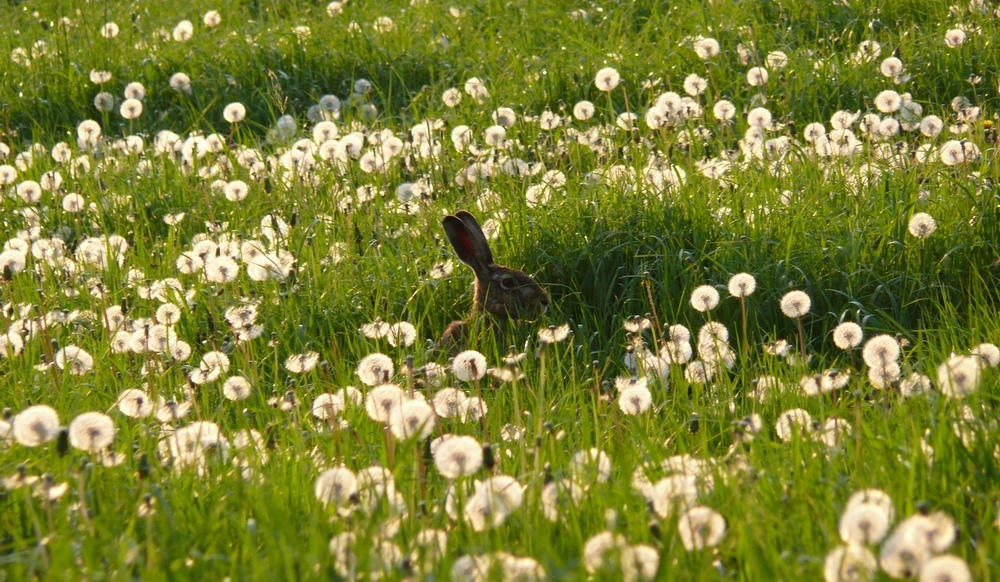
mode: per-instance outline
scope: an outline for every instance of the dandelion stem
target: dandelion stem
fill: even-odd
[[[799,348],[800,358],[803,366],[807,363],[806,356],[804,334],[801,317],[796,318],[799,340]]]
[[[156,571],[156,546],[152,520],[152,512],[148,512],[145,518],[146,540],[146,549],[147,557],[146,561],[147,571],[150,572]]]
[[[387,459],[387,465],[391,473],[395,473],[394,456],[394,440],[392,437],[390,429],[388,425],[384,426],[382,431],[383,439],[385,443]]]
[[[483,412],[483,402],[481,388],[481,382],[479,378],[474,381],[475,392],[478,400],[476,405],[479,409],[478,413],[479,417],[482,434],[484,441],[489,441],[488,431],[484,413]]]
[[[643,284],[645,288],[648,303],[649,303],[654,326],[653,333],[656,334],[662,327],[658,315],[652,293],[651,284],[650,280],[644,276],[643,280]],[[654,337],[654,341],[658,338]]]
[[[547,408],[545,400],[546,376],[546,347],[544,342],[538,351],[539,357],[539,385],[537,393],[535,410],[536,420],[535,445],[535,453],[532,476],[536,477],[541,477],[541,449],[545,412]],[[537,488],[532,488],[532,497],[529,501],[529,506],[534,506],[534,492]]]
[[[742,295],[740,297],[742,332],[742,341],[741,350],[744,367],[746,365],[748,357],[749,346],[748,341],[747,318],[745,299]]]
[[[861,394],[858,390],[855,394],[855,425],[854,429],[855,451],[855,462],[860,462],[862,458],[861,439],[862,426],[861,399]]]
[[[96,533],[92,522],[87,504],[86,485],[86,466],[77,471],[77,478],[78,494],[80,506],[79,513],[87,529],[92,536]]]

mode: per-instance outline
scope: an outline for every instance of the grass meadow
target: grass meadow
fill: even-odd
[[[1000,579],[1000,348],[1000,189],[997,163],[1000,5],[983,0],[528,1],[235,1],[154,2],[22,0],[0,6],[0,408],[0,580],[886,580],[956,581]],[[459,350],[435,349],[444,328],[472,312],[474,275],[449,244],[441,219],[462,209],[476,216],[499,263],[528,273],[548,292],[548,310],[532,322],[474,316]]]

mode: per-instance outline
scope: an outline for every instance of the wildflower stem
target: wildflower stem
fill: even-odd
[[[546,376],[546,353],[545,344],[543,343],[538,350],[539,358],[539,379],[535,410],[536,421],[535,442],[535,454],[532,475],[537,478],[541,477],[541,446],[544,427],[544,419],[547,406],[545,400]],[[534,500],[534,492],[538,488],[532,488],[532,499],[529,500],[529,506],[533,506]]]
[[[862,399],[860,391],[855,391],[855,398],[854,406],[855,418],[854,434],[855,446],[855,458],[856,462],[860,462],[862,453],[861,444],[862,423],[861,402]]]
[[[799,351],[802,365],[805,365],[807,361],[806,356],[804,334],[801,317],[796,318],[799,340]]]
[[[477,398],[477,402],[476,406],[479,407],[479,411],[478,411],[483,440],[488,443],[489,439],[488,431],[484,413],[482,409],[483,403],[481,388],[481,382],[479,378],[474,381],[475,392]]]
[[[653,333],[655,334],[662,329],[661,323],[659,319],[655,303],[652,294],[651,283],[648,277],[644,276],[643,283],[646,293],[648,303],[649,303],[654,326],[653,329]],[[654,344],[658,338],[654,336]]]
[[[391,434],[390,427],[387,425],[383,427],[382,434],[386,450],[387,462],[387,466],[390,472],[395,473],[394,454],[394,440]]]
[[[87,504],[86,485],[86,477],[87,467],[82,467],[76,472],[77,480],[78,494],[80,506],[79,513],[88,531],[93,535],[96,533],[92,522]]]
[[[47,313],[45,309],[41,296],[38,305],[41,312],[39,317],[40,327],[42,334],[42,348],[49,364],[55,387],[57,393],[61,393],[61,376],[58,368],[55,363],[55,354],[53,348],[52,337],[49,330]]]
[[[156,548],[155,537],[152,520],[153,516],[152,512],[148,512],[145,517],[146,541],[146,564],[148,572],[153,572],[157,570]]]
[[[743,365],[746,365],[748,357],[749,345],[748,341],[747,318],[745,299],[742,295],[739,297],[741,309],[742,337],[741,350]]]

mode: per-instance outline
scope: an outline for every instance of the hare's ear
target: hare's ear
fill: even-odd
[[[478,222],[472,214],[463,210],[456,212],[456,217],[460,219],[466,226],[473,239],[476,251],[476,255],[487,264],[494,264],[492,253],[486,237]]]
[[[480,246],[477,240],[477,233],[470,230],[467,224],[461,219],[456,216],[448,215],[443,220],[443,225],[447,236],[452,246],[461,260],[472,268],[477,275],[487,272],[487,265],[491,264],[490,255],[484,258],[479,254]]]

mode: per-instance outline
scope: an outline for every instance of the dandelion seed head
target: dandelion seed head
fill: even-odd
[[[903,68],[903,64],[901,60],[894,55],[883,60],[880,66],[880,71],[882,75],[888,78],[895,78],[902,74]]]
[[[732,120],[736,117],[737,109],[734,104],[727,100],[718,100],[713,106],[712,110],[714,115],[717,120],[727,122]]]
[[[119,110],[121,116],[127,120],[134,120],[141,116],[143,109],[143,105],[140,100],[133,98],[128,98],[123,101]]]
[[[1000,348],[991,343],[982,343],[971,350],[971,356],[977,356],[981,359],[982,363],[990,367],[997,367],[1000,363]]]
[[[606,92],[612,91],[619,85],[621,78],[619,72],[615,69],[610,67],[606,67],[599,70],[595,76],[595,85],[599,91]]]
[[[751,67],[746,74],[746,79],[749,85],[756,87],[757,86],[761,86],[767,83],[769,76],[768,71],[762,67]]]
[[[516,123],[517,117],[515,112],[510,107],[501,107],[492,112],[492,118],[495,124],[505,128],[511,127]]]
[[[892,499],[887,493],[880,489],[874,488],[868,488],[857,491],[850,496],[845,506],[845,512],[858,505],[865,504],[871,504],[879,507],[887,516],[889,523],[893,521],[895,514]]]
[[[223,396],[227,399],[233,401],[244,400],[250,396],[252,389],[250,382],[244,376],[233,376],[226,379],[222,387]]]
[[[957,48],[963,44],[966,39],[966,35],[965,31],[959,28],[956,28],[946,31],[944,39],[945,45],[949,48]]]
[[[922,118],[919,127],[920,131],[923,136],[931,138],[936,137],[942,131],[944,124],[940,117],[933,115],[929,115]]]
[[[456,355],[452,361],[451,368],[455,377],[461,381],[468,382],[474,382],[480,380],[486,372],[488,367],[485,357],[480,352],[473,350],[466,350]]]
[[[157,504],[156,497],[147,494],[140,502],[137,509],[137,516],[141,518],[149,518],[156,514],[156,506]]]
[[[685,367],[684,372],[684,377],[690,384],[706,384],[714,377],[715,369],[713,366],[709,366],[703,361],[697,360],[688,363]]]
[[[172,34],[173,41],[182,42],[189,40],[193,35],[194,30],[193,25],[190,20],[182,20],[174,27]]]
[[[213,28],[221,24],[222,19],[220,13],[216,10],[208,10],[203,16],[203,21],[204,25],[208,28]]]
[[[448,479],[455,479],[475,473],[482,466],[483,458],[483,451],[481,445],[474,438],[467,436],[446,435],[432,442],[432,452],[436,468],[441,475]]]
[[[838,325],[833,332],[833,340],[835,345],[842,350],[847,350],[859,346],[864,336],[862,328],[858,324],[851,322],[845,322]]]
[[[763,422],[761,416],[757,412],[745,417],[734,423],[734,430],[737,440],[741,442],[750,442],[760,433],[763,428]]]
[[[727,530],[725,518],[715,510],[704,506],[694,506],[683,512],[678,521],[678,530],[680,534],[682,543],[687,551],[700,550],[718,545],[725,535]]]
[[[110,112],[114,107],[115,100],[113,94],[106,92],[101,92],[94,96],[93,106],[99,111],[104,112]]]
[[[352,498],[356,496],[358,491],[358,481],[356,475],[350,470],[344,467],[335,467],[322,472],[316,480],[314,491],[316,498],[325,506],[332,504],[336,506],[342,506],[350,503]]]
[[[874,387],[880,389],[887,389],[895,386],[900,379],[902,371],[900,365],[895,362],[888,362],[882,365],[867,368],[867,376],[870,384]]]
[[[880,549],[879,556],[879,564],[884,572],[891,577],[895,578],[914,577],[930,557],[930,551],[924,539],[913,527],[908,527],[900,524],[883,544]]]
[[[376,352],[364,357],[359,363],[356,372],[361,382],[369,386],[374,386],[388,381],[394,374],[394,366],[392,360],[387,355]]]
[[[489,146],[494,148],[501,149],[505,146],[506,132],[503,126],[498,125],[494,125],[487,128],[484,132],[484,142]]]
[[[972,393],[978,388],[981,377],[982,364],[979,356],[952,355],[937,368],[938,389],[946,396],[950,398],[959,399]]]
[[[558,326],[553,325],[539,330],[538,335],[539,342],[546,344],[558,343],[564,341],[570,335],[571,331],[570,327],[568,323],[565,323]]]
[[[690,301],[691,306],[697,311],[702,312],[706,312],[710,311],[716,307],[721,299],[719,293],[712,285],[701,285],[695,289],[692,293]]]
[[[874,102],[875,105],[878,110],[883,113],[892,113],[898,111],[902,105],[902,98],[899,93],[893,90],[884,90],[876,95]]]
[[[227,104],[223,110],[223,118],[227,123],[234,124],[239,122],[246,118],[246,110],[244,104],[237,102]]]
[[[169,80],[169,85],[174,91],[190,94],[192,91],[191,80],[189,76],[182,72],[177,72],[172,75]]]
[[[747,114],[747,121],[751,129],[768,130],[772,129],[773,125],[773,120],[771,112],[767,109],[763,107],[757,107],[750,110]]]
[[[726,344],[729,339],[729,333],[725,325],[719,322],[708,322],[699,329],[698,336],[698,340],[699,346],[710,346],[714,348],[717,344]]]
[[[754,277],[747,273],[738,273],[730,278],[728,285],[728,290],[731,296],[739,298],[743,298],[753,294],[756,288],[756,281]]]
[[[614,534],[608,530],[594,535],[587,539],[583,547],[583,561],[585,569],[592,574],[596,573],[602,570],[615,552],[620,552],[622,549],[627,548],[627,542],[621,534]]]
[[[464,82],[464,91],[473,98],[480,102],[490,97],[490,94],[484,83],[479,78],[471,77]]]
[[[948,554],[943,554],[928,559],[920,569],[919,582],[971,582],[973,578],[971,571],[966,561],[959,556]]]
[[[908,224],[908,232],[916,238],[921,239],[927,238],[933,234],[937,227],[936,222],[932,216],[923,212],[913,214]]]
[[[15,275],[23,271],[27,265],[27,254],[21,251],[13,249],[8,249],[0,252],[0,272],[6,272]],[[6,343],[7,346],[23,345],[19,335],[13,334],[18,336],[18,340],[9,337]],[[16,353],[21,351],[17,348]],[[5,353],[2,349],[0,354]]]
[[[459,412],[462,408],[462,404],[468,397],[463,391],[456,388],[444,388],[435,393],[433,400],[433,406],[437,415],[443,418],[450,418],[458,416]]]
[[[902,397],[907,398],[921,395],[930,392],[932,388],[932,384],[930,378],[925,375],[914,372],[901,379],[898,386]]]
[[[36,204],[42,199],[43,190],[40,184],[33,180],[26,180],[19,183],[15,186],[15,193],[25,202],[29,204]]]
[[[394,410],[401,406],[408,398],[402,389],[398,385],[386,383],[378,385],[369,391],[364,400],[366,412],[371,419],[377,422],[385,423],[389,422]]]
[[[838,526],[838,530],[841,538],[845,543],[863,545],[876,545],[887,535],[890,523],[889,519],[890,515],[879,505],[868,503],[860,503],[847,508],[841,516]]]
[[[461,101],[462,97],[462,93],[456,88],[449,88],[444,91],[441,98],[446,107],[451,108],[457,107]]]
[[[766,55],[765,64],[769,67],[776,70],[784,69],[787,65],[789,60],[787,54],[782,51],[771,51]]]
[[[866,342],[862,352],[862,357],[868,367],[880,367],[890,363],[894,363],[900,358],[901,352],[899,342],[893,337],[885,334],[881,334],[870,339]]]
[[[435,426],[435,420],[434,409],[425,400],[413,399],[405,402],[401,405],[392,409],[389,419],[389,427],[394,437],[400,440],[405,440],[413,438],[417,440],[424,440],[430,435]]]
[[[283,365],[287,371],[294,374],[310,372],[316,366],[319,361],[319,352],[311,351],[299,354],[292,354],[287,357]]]
[[[720,51],[720,46],[717,40],[713,38],[702,38],[695,41],[692,45],[693,50],[700,59],[704,60],[708,60],[718,55]]]
[[[385,336],[390,345],[394,347],[408,347],[413,345],[417,336],[416,328],[408,322],[400,322],[388,326]]]
[[[878,568],[878,562],[876,556],[866,547],[854,544],[839,546],[826,555],[823,566],[824,578],[827,582],[845,582],[867,580],[871,578]]]
[[[147,393],[138,389],[125,389],[118,397],[117,405],[122,414],[132,418],[144,418],[150,416],[154,410],[154,403]]]
[[[627,415],[639,415],[649,410],[652,405],[652,396],[648,388],[644,386],[632,386],[622,391],[619,396],[618,401],[619,408]]]
[[[785,410],[779,416],[775,425],[775,429],[778,436],[783,442],[788,442],[797,435],[805,435],[811,432],[812,428],[812,416],[806,411],[799,408]]]
[[[68,427],[70,444],[75,448],[89,452],[97,452],[108,448],[113,442],[116,430],[113,420],[108,416],[100,412],[85,412],[75,417]]]
[[[707,88],[708,84],[707,80],[696,74],[690,74],[685,79],[683,83],[684,90],[688,95],[693,97],[702,94]]]
[[[603,451],[596,448],[578,450],[571,459],[569,467],[570,473],[574,480],[579,484],[600,483],[605,483],[609,480],[612,467],[611,458]]]
[[[650,329],[652,323],[648,317],[633,316],[626,319],[623,323],[623,328],[628,332],[634,334],[640,334],[644,331]]]
[[[344,2],[339,0],[335,0],[326,5],[326,13],[331,17],[340,16],[338,15],[342,14]]]
[[[74,345],[68,345],[56,352],[55,361],[58,368],[62,370],[67,370],[70,374],[77,375],[83,375],[89,372],[94,367],[94,361],[93,356],[86,351],[79,347]]]
[[[109,82],[112,78],[112,73],[107,71],[97,70],[91,70],[89,76],[90,81],[94,84],[101,84]]]
[[[781,310],[788,318],[799,318],[807,314],[811,307],[811,299],[804,291],[795,290],[787,293],[783,296],[780,303]]]
[[[118,35],[120,30],[118,25],[114,22],[107,22],[101,27],[100,32],[101,36],[107,39],[115,38]]]
[[[60,426],[57,412],[52,407],[45,405],[33,405],[16,414],[11,423],[11,434],[16,442],[27,447],[36,447],[50,440],[56,436]]]
[[[313,416],[321,420],[333,420],[345,410],[345,403],[343,397],[337,394],[327,393],[318,395],[314,400],[311,408],[311,412]]]
[[[581,121],[585,121],[593,117],[595,111],[595,107],[590,101],[580,101],[575,104],[573,108],[573,114],[576,119]]]

